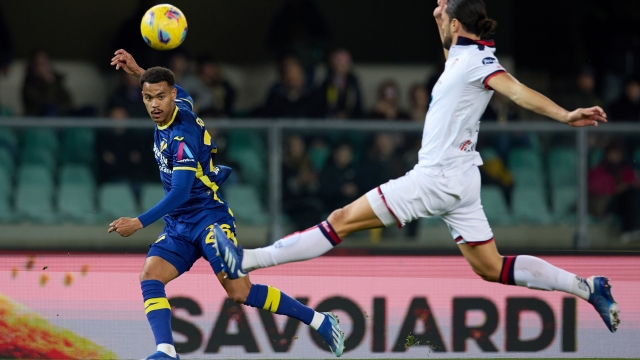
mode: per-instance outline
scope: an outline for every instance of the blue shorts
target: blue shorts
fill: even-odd
[[[174,217],[165,215],[164,220],[166,224],[163,231],[154,244],[151,244],[147,257],[157,256],[172,264],[177,270],[180,275],[191,268],[200,257],[204,257],[210,264],[216,274],[222,271],[222,264],[216,255],[216,250],[213,246],[214,241],[213,224],[218,224],[228,237],[237,244],[235,236],[235,219],[230,211],[227,212],[205,210],[186,216]]]

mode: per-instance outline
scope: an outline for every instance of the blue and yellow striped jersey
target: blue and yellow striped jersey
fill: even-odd
[[[184,170],[197,172],[190,194],[189,200],[168,214],[174,216],[186,214],[196,210],[220,208],[221,211],[227,211],[225,202],[218,194],[218,185],[215,181],[221,170],[213,164],[217,149],[216,145],[207,131],[204,123],[193,111],[193,100],[183,89],[176,85],[177,92],[176,107],[169,123],[164,126],[156,126],[154,134],[154,154],[159,167],[161,180],[166,194],[171,190],[173,172],[177,170]]]

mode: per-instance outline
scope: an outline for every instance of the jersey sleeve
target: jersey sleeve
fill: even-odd
[[[193,111],[193,100],[191,96],[182,88],[176,84],[175,87],[177,91],[176,101],[179,106],[181,105],[187,108],[188,110]]]
[[[172,139],[170,143],[172,157],[173,159],[173,171],[180,171],[184,170],[189,171],[197,171],[197,158],[199,142],[196,136],[187,131],[183,131],[177,130],[172,133]]]
[[[489,90],[493,90],[488,86],[488,81],[493,77],[502,73],[506,73],[506,71],[500,64],[497,58],[492,53],[483,51],[471,56],[468,66],[468,79],[470,83]]]

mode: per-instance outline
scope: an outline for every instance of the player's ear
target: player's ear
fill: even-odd
[[[177,96],[177,89],[174,87],[172,90],[172,100],[176,100]]]

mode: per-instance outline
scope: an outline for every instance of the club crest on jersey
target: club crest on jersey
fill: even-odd
[[[488,65],[496,63],[497,59],[492,57],[487,57],[482,60],[483,65]]]
[[[164,151],[167,147],[167,141],[166,139],[162,139],[162,141],[160,145],[160,150],[159,150],[160,152]]]
[[[460,150],[468,153],[473,152],[474,152],[476,148],[476,144],[470,140],[467,140],[460,145]]]

